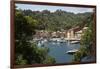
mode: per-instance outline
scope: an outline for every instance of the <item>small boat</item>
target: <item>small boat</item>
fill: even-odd
[[[72,49],[74,50],[70,50],[65,53],[69,54],[73,54],[79,50],[75,49]]]
[[[80,43],[80,41],[72,41],[69,43],[74,44]]]

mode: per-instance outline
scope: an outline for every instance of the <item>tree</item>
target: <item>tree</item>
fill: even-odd
[[[29,42],[34,38],[32,38],[35,33],[35,31],[36,25],[38,21],[34,19],[30,16],[24,16],[23,13],[17,10],[15,14],[15,48],[16,56],[15,54],[16,58],[15,57],[16,61],[15,64],[20,65],[29,64],[44,63],[44,61],[48,62],[48,61],[52,61],[49,63],[54,63],[54,59],[48,57],[48,48],[41,48],[37,47],[36,43],[32,42],[34,43]],[[48,58],[50,60],[47,61]]]
[[[86,23],[82,21],[87,18],[87,17],[91,15],[91,12],[81,13],[76,14],[69,12],[64,11],[60,9],[58,9],[54,12],[52,12],[48,10],[38,11],[24,10],[23,13],[25,16],[29,15],[27,16],[32,16],[33,20],[34,18],[38,21],[37,25],[37,29],[42,30],[47,30],[54,31],[61,30],[63,27],[64,30],[72,28],[72,27],[81,26],[85,24]]]
[[[84,33],[81,39],[81,45],[80,43],[81,46],[79,50],[79,51],[74,54],[74,61],[78,61],[81,62],[84,57],[89,56],[94,56],[92,54],[94,53],[92,52],[94,47],[93,48],[94,44],[93,46],[94,41],[93,43],[94,39],[93,28],[93,15],[89,16],[91,17],[88,17],[86,21],[84,22],[86,22],[85,26],[89,27],[88,28]]]

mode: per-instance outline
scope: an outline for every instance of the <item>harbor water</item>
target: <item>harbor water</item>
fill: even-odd
[[[74,56],[65,52],[75,49],[79,49],[80,45],[79,43],[75,44],[72,44],[68,42],[50,42],[52,41],[48,42],[50,41],[46,42],[42,45],[49,48],[49,52],[48,55],[49,55],[54,58],[55,58],[57,64],[58,63],[68,63],[72,62],[74,57],[72,57]],[[39,43],[38,45],[40,45]]]

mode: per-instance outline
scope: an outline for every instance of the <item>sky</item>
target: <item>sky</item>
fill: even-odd
[[[14,4],[18,7],[16,8],[19,9],[25,10],[29,9],[33,11],[37,11],[48,10],[52,12],[57,11],[55,10],[60,9],[64,11],[71,12],[76,13],[74,14],[80,13],[89,12],[93,12],[93,8],[89,8],[77,7],[73,7],[61,6],[57,6],[43,5],[37,5],[23,4]]]

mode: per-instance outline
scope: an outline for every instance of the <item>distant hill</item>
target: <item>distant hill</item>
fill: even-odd
[[[84,21],[93,14],[91,13],[93,12],[88,12],[75,14],[71,12],[67,12],[59,9],[54,12],[50,12],[49,10],[38,11],[24,10],[22,11],[25,16],[30,16],[38,21],[37,25],[37,29],[48,30],[53,31],[57,31],[62,29],[65,30],[69,29],[73,27],[80,26],[80,27],[85,25],[88,24]]]

